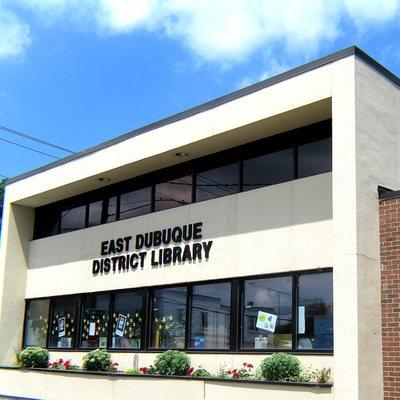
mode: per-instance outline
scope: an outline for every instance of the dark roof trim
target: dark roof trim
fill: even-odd
[[[378,196],[380,201],[391,199],[400,198],[400,190],[397,190],[395,191],[382,186],[378,186],[377,190],[378,192]]]
[[[396,85],[400,87],[400,79],[356,46],[352,46],[280,74],[223,96],[171,116],[124,134],[117,137],[51,163],[8,179],[5,181],[7,185],[61,165],[124,141],[160,127],[173,123],[199,113],[216,107],[220,105],[252,93],[286,80],[352,55],[356,56],[392,82]]]

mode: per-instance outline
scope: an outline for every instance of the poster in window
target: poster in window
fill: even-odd
[[[298,334],[304,334],[305,332],[305,306],[299,306],[298,309]]]
[[[96,330],[96,323],[94,322],[90,322],[89,324],[89,328],[88,335],[91,336],[95,336]]]
[[[58,337],[60,338],[64,336],[65,336],[65,317],[63,317],[58,319]]]
[[[116,336],[123,337],[126,324],[127,317],[125,315],[119,314],[118,317],[115,334]]]
[[[258,311],[256,326],[257,328],[269,331],[270,332],[275,332],[277,317],[277,315],[272,314],[261,311]]]

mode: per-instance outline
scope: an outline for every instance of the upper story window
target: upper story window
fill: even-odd
[[[72,231],[105,223],[134,217],[190,204],[276,184],[327,172],[332,170],[332,152],[331,121],[328,120],[289,132],[274,136],[164,169],[73,198],[41,207],[36,209],[34,239]]]
[[[235,163],[208,170],[199,172],[196,175],[196,201],[201,201],[220,197],[232,194],[238,193],[240,188],[240,167],[239,163]]]
[[[126,193],[122,194],[120,198],[120,208],[119,219],[125,219],[130,218],[150,213],[151,211],[151,187],[148,187],[136,190]]]

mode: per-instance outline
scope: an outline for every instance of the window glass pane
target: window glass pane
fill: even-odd
[[[242,311],[242,348],[261,349],[290,349],[292,346],[292,277],[279,277],[272,278],[249,280],[244,281],[244,287]]]
[[[65,348],[73,348],[78,326],[77,325],[78,301],[78,297],[65,297],[63,298],[57,298],[52,300],[52,313],[50,323],[50,347]]]
[[[293,179],[293,149],[290,148],[250,159],[244,161],[243,166],[243,189],[244,191],[266,186],[289,181]]]
[[[219,197],[231,194],[239,193],[239,164],[237,163],[232,164],[198,173],[196,176],[196,201],[200,201]]]
[[[192,175],[187,176],[183,177],[167,182],[161,183],[156,185],[155,204],[155,211],[158,211],[184,205],[191,203],[192,195]]]
[[[102,219],[102,223],[112,222],[116,221],[117,209],[117,196],[112,196],[114,197],[106,198],[103,202]]]
[[[298,349],[333,349],[333,295],[332,272],[325,273],[300,275],[298,285]]]
[[[64,233],[84,228],[85,226],[85,217],[86,207],[84,206],[77,207],[62,211],[61,218],[61,222],[60,233]]]
[[[102,207],[103,203],[102,201],[96,201],[98,202],[91,203],[89,206],[89,210],[88,225],[89,227],[99,225],[101,222]]]
[[[147,187],[139,190],[137,190],[127,193],[121,195],[120,214],[120,219],[125,219],[147,214],[151,212],[151,187]]]
[[[151,346],[154,348],[176,348],[180,349],[185,347],[186,301],[186,287],[174,287],[172,288],[157,289],[153,291],[151,339]]]
[[[25,346],[35,346],[46,347],[46,341],[48,324],[49,306],[49,300],[31,300],[27,305],[27,309],[25,325]]]
[[[80,341],[81,347],[90,348],[107,348],[107,340],[109,317],[109,306],[110,296],[106,293],[101,295],[88,295],[84,297],[84,302],[81,326],[81,336]]]
[[[322,173],[332,171],[332,138],[331,137],[324,139],[308,143],[298,145],[298,177],[300,178]]]
[[[113,325],[112,348],[140,348],[141,342],[141,336],[143,316],[143,292],[125,292],[115,294],[113,318]]]
[[[191,313],[191,334],[190,347],[196,349],[228,349],[230,336],[230,317],[231,295],[231,283],[221,283],[205,285],[197,285],[193,286],[192,304]]]

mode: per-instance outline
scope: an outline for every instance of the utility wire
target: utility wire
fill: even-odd
[[[60,159],[60,158],[49,154],[32,148],[28,146],[25,146],[21,144],[19,144],[15,142],[2,138],[0,138],[0,140],[14,145],[17,146],[24,148],[28,150],[33,151],[40,154],[45,155],[52,158],[56,159]]]
[[[3,126],[0,125],[0,130],[6,131],[6,132],[20,136],[25,138],[54,148],[60,150],[67,152],[71,154],[75,154],[75,152],[66,148],[59,146],[43,140],[30,135],[25,134],[19,131]],[[44,154],[46,153],[41,153]]]

